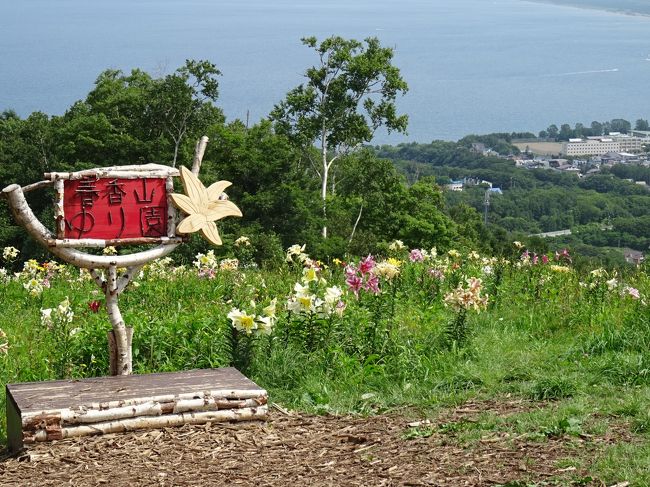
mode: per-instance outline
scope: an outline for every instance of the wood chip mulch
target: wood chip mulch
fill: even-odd
[[[625,432],[609,432],[601,438],[559,438],[533,442],[529,437],[488,430],[479,440],[465,444],[442,426],[459,421],[471,421],[482,413],[513,414],[541,406],[522,402],[487,402],[465,403],[458,408],[444,411],[429,423],[394,414],[365,417],[312,416],[272,411],[269,421],[195,426],[72,439],[32,446],[18,455],[0,462],[0,486],[192,486],[215,485],[268,486],[389,486],[398,485],[477,486],[500,485],[509,482],[539,482],[543,485],[556,485],[588,474],[558,461],[580,456],[587,459],[603,445],[626,439]],[[432,435],[408,439],[409,424],[418,428],[431,427]]]

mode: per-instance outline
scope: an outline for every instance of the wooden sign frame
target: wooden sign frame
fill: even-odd
[[[180,175],[177,169],[155,164],[150,164],[143,166],[129,166],[102,168],[73,172],[60,173],[56,172],[45,174],[45,178],[53,182],[55,193],[55,214],[56,238],[48,242],[50,246],[74,248],[81,247],[88,247],[103,248],[109,246],[152,244],[158,244],[165,245],[182,243],[184,239],[176,235],[177,210],[170,199],[174,189],[173,178]],[[65,187],[66,181],[88,180],[92,181],[109,180],[135,180],[164,179],[166,196],[166,236],[154,237],[141,236],[136,238],[111,238],[107,239],[87,238],[66,238]]]
[[[211,195],[209,191],[216,192],[230,185],[228,181],[219,181],[206,190],[197,178],[209,137],[203,136],[196,144],[191,174],[189,170],[182,173],[176,168],[157,164],[152,164],[97,168],[73,172],[53,172],[44,174],[45,180],[23,187],[17,184],[12,184],[4,188],[0,194],[7,200],[17,222],[39,243],[50,250],[55,256],[72,265],[87,269],[105,295],[106,309],[113,330],[108,333],[110,366],[112,375],[129,375],[132,371],[132,357],[131,344],[132,328],[126,327],[118,305],[118,297],[144,265],[167,255],[188,238],[177,236],[177,199],[187,204],[180,206],[184,212],[198,212],[187,217],[178,226],[182,229],[184,221],[198,220],[200,224],[187,226],[181,233],[186,234],[199,230],[215,244],[221,244],[214,221],[225,216],[241,216],[241,212],[233,203],[222,201],[219,194]],[[102,238],[66,238],[65,199],[65,182],[85,179],[90,181],[108,178],[115,180],[164,179],[166,209],[166,236],[106,239]],[[25,193],[54,185],[56,229],[54,233],[39,221],[25,199]],[[97,255],[80,251],[77,247],[102,247],[130,244],[158,244],[152,248],[124,255]],[[180,177],[185,187],[190,185],[190,192],[198,193],[199,205],[187,196],[173,193],[173,177]],[[99,193],[86,188],[80,198],[91,198],[93,204]],[[136,197],[136,208],[142,208],[141,203],[147,203],[146,199]],[[107,231],[105,224],[100,235]],[[79,228],[85,229],[86,225],[82,223]],[[92,206],[82,206],[84,211]]]
[[[65,262],[88,270],[97,284],[104,291],[107,313],[113,329],[108,334],[111,373],[115,375],[129,375],[132,371],[131,328],[125,326],[118,304],[118,298],[131,280],[145,264],[168,255],[186,239],[176,236],[177,213],[171,199],[173,188],[173,177],[180,176],[178,169],[156,164],[99,168],[67,173],[45,173],[45,180],[25,187],[13,184],[4,188],[1,193],[7,200],[17,222],[24,227],[32,237]],[[167,236],[153,239],[62,239],[65,222],[63,202],[65,180],[83,179],[84,177],[101,178],[138,179],[143,178],[164,178],[165,182],[168,213]],[[53,185],[56,193],[55,207],[56,233],[52,232],[37,219],[26,200],[24,193]],[[142,243],[158,244],[155,247],[129,254],[119,255],[96,255],[78,250],[76,247],[104,247],[115,244],[120,245]],[[197,147],[194,167],[198,173],[203,152],[207,143],[207,137],[203,137]],[[125,269],[121,274],[117,269]]]

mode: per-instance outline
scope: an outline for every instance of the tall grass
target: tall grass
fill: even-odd
[[[516,397],[565,405],[546,413],[551,417],[519,418],[520,423],[502,423],[499,428],[526,429],[535,433],[585,426],[594,414],[627,419],[635,433],[647,438],[650,427],[647,411],[650,404],[650,282],[646,267],[626,271],[625,276],[602,270],[576,272],[567,261],[543,263],[528,256],[508,261],[484,258],[473,253],[415,256],[395,248],[390,262],[397,270],[393,275],[383,274],[378,260],[366,261],[366,274],[360,271],[363,262],[321,264],[300,255],[278,270],[243,269],[213,261],[179,271],[167,261],[147,267],[121,297],[120,304],[126,322],[134,328],[133,348],[134,372],[140,373],[238,365],[256,382],[269,390],[271,400],[292,408],[314,412],[370,414],[407,406],[422,414],[445,405],[458,404],[470,398]],[[7,334],[8,353],[0,357],[2,383],[105,375],[108,369],[106,337],[109,325],[93,283],[70,267],[51,271],[41,269],[2,280],[0,327]],[[235,309],[262,317],[261,305],[278,298],[270,335],[256,325],[233,334],[235,322],[227,316]],[[41,323],[41,309],[56,308],[67,296],[75,315],[69,328],[56,331]],[[478,278],[486,302],[462,307],[450,295],[467,285],[469,278]],[[627,453],[622,445],[598,462],[603,472],[612,472],[612,462]],[[50,286],[31,294],[25,286],[30,278],[47,279]],[[449,328],[463,312],[463,335],[450,339]],[[327,305],[334,288],[344,291]],[[362,283],[354,282],[353,275],[361,276]],[[636,457],[629,462],[644,463]]]

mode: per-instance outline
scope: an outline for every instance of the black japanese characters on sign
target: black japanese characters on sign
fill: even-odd
[[[64,212],[65,226],[64,237],[70,239],[95,239],[110,240],[165,237],[167,233],[167,221],[168,207],[165,178],[150,178],[130,179],[85,177],[77,180],[66,180],[64,184]]]

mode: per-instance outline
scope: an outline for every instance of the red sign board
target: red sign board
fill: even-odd
[[[137,179],[115,178],[97,178],[92,176],[79,179],[65,181],[63,190],[64,238],[71,239],[93,239],[112,240],[151,237],[155,238],[167,236],[167,226],[168,204],[165,178],[141,178]]]

